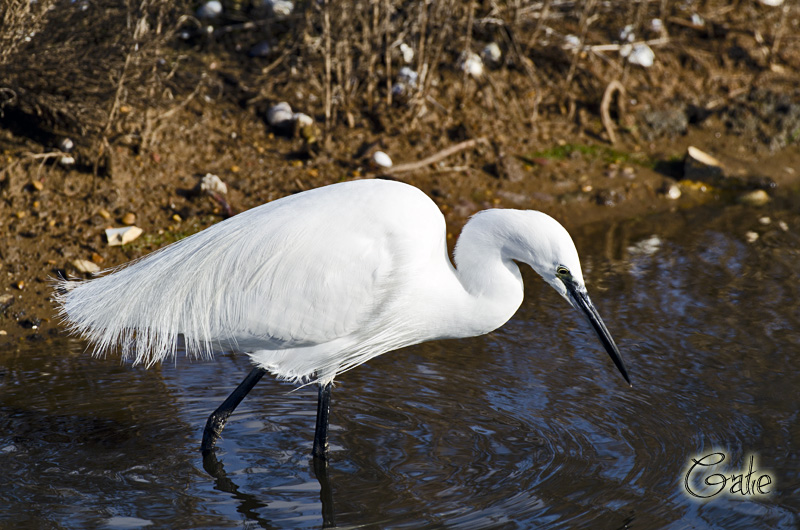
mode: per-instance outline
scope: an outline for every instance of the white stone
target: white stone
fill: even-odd
[[[223,9],[221,2],[217,0],[210,0],[201,6],[197,9],[196,16],[201,19],[212,19],[218,17],[222,13]]]
[[[415,55],[414,51],[410,46],[405,43],[401,43],[399,47],[402,56],[405,63],[411,63],[413,60]]]
[[[472,52],[465,52],[461,58],[460,65],[462,70],[472,77],[478,78],[482,76],[484,71],[484,66],[480,56]]]
[[[390,157],[385,152],[381,151],[377,151],[372,155],[372,160],[377,167],[388,168],[392,168],[393,163]]]
[[[272,15],[279,17],[285,17],[289,16],[293,12],[294,6],[293,2],[286,0],[264,0],[262,4],[265,7],[269,10]]]
[[[481,54],[484,62],[491,65],[498,65],[502,57],[502,53],[500,48],[498,44],[493,42],[486,45],[483,50]]]
[[[291,107],[287,102],[280,102],[269,109],[267,116],[267,121],[269,125],[274,127],[282,125],[288,122],[293,121],[294,117]]]
[[[64,152],[69,152],[73,150],[74,148],[74,142],[69,138],[64,138],[59,141],[58,146],[59,149]]]
[[[628,61],[632,64],[639,65],[648,68],[653,65],[655,55],[651,48],[647,44],[641,43],[637,43],[632,46],[632,48],[627,56]],[[619,51],[622,55],[622,50]]]
[[[570,34],[565,36],[564,41],[565,39],[565,48],[570,49],[575,49],[579,48],[581,43],[580,38],[574,35]]]
[[[650,21],[650,27],[652,31],[656,32],[660,32],[664,29],[664,25],[662,20],[659,18],[655,18]]]
[[[202,191],[207,192],[215,192],[221,194],[227,194],[227,186],[217,175],[208,173],[201,179],[200,187]]]
[[[632,24],[627,24],[621,31],[618,39],[622,42],[632,42],[635,40],[634,27]]]
[[[314,121],[312,117],[304,113],[294,113],[293,118],[297,125],[297,126],[302,127],[313,125]]]

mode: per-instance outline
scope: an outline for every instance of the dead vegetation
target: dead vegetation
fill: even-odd
[[[547,0],[472,1],[334,0],[297,2],[291,15],[277,16],[260,2],[226,1],[220,18],[199,21],[194,15],[197,4],[161,0],[74,2],[7,0],[0,37],[0,125],[49,149],[62,136],[77,137],[84,169],[102,174],[112,162],[107,159],[111,144],[144,151],[158,141],[160,129],[194,98],[209,93],[263,113],[267,105],[287,98],[323,123],[327,133],[339,125],[410,133],[423,124],[446,124],[445,129],[469,129],[454,141],[474,136],[541,132],[541,123],[555,116],[613,135],[610,108],[624,131],[636,127],[609,98],[615,91],[651,104],[690,97],[712,110],[749,89],[755,81],[768,75],[780,82],[798,67],[798,5],[768,8],[755,1],[685,3],[669,0],[622,2]],[[634,43],[649,44],[658,58],[650,69],[634,65],[618,52],[629,42],[620,37],[625,30]],[[496,64],[486,64],[484,75],[469,75],[461,66],[468,53],[479,53],[492,42],[502,54]],[[412,69],[417,77],[402,90],[395,89],[400,68]],[[247,50],[262,40],[274,51],[264,57],[248,57]],[[464,114],[477,109],[480,121],[464,118]],[[413,58],[403,57],[402,48],[412,51]]]

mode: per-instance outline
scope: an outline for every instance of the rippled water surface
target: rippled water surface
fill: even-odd
[[[265,377],[241,405],[226,428],[215,461],[203,461],[198,449],[205,418],[251,369],[245,356],[220,356],[213,362],[177,362],[148,370],[86,355],[81,340],[61,339],[26,344],[0,354],[0,526],[40,528],[318,528],[324,526],[374,528],[796,528],[800,525],[800,371],[800,205],[786,201],[761,210],[732,206],[689,211],[606,226],[590,226],[575,234],[591,295],[625,357],[635,387],[628,389],[595,337],[574,311],[531,272],[526,270],[526,300],[517,315],[502,329],[481,338],[427,344],[388,354],[342,376],[334,389],[331,422],[332,457],[328,469],[315,469],[309,456],[316,410],[316,389],[292,387]],[[691,458],[726,451],[728,459],[707,474],[747,472],[747,454],[757,456],[755,478],[767,473],[772,481],[769,496],[718,495],[699,503],[688,495],[683,481]],[[748,242],[748,231],[760,234],[756,242]]]

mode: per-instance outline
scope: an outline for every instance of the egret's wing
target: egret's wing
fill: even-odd
[[[184,334],[187,350],[209,355],[215,347],[223,346],[245,351],[307,347],[341,338],[365,326],[391,293],[390,282],[396,281],[395,263],[402,260],[402,249],[393,249],[392,220],[374,200],[353,201],[351,194],[342,194],[341,200],[312,191],[247,211],[146,257],[107,276],[72,285],[62,284],[68,291],[61,297],[62,311],[70,325],[96,343],[97,351],[119,343],[124,353],[133,355],[137,362],[154,363],[175,352],[177,335]]]

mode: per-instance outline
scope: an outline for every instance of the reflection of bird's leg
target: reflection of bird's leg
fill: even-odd
[[[328,462],[321,458],[312,458],[314,473],[320,485],[320,497],[322,508],[322,513],[323,523],[322,528],[336,528],[332,485],[328,473]]]
[[[315,434],[312,453],[313,457],[323,459],[327,459],[328,442],[327,438],[331,391],[332,383],[330,382],[325,385],[319,385],[318,405]]]
[[[203,434],[201,447],[201,451],[205,453],[212,450],[224,427],[229,417],[242,400],[267,372],[265,368],[255,367],[250,372],[240,384],[208,418]]]

